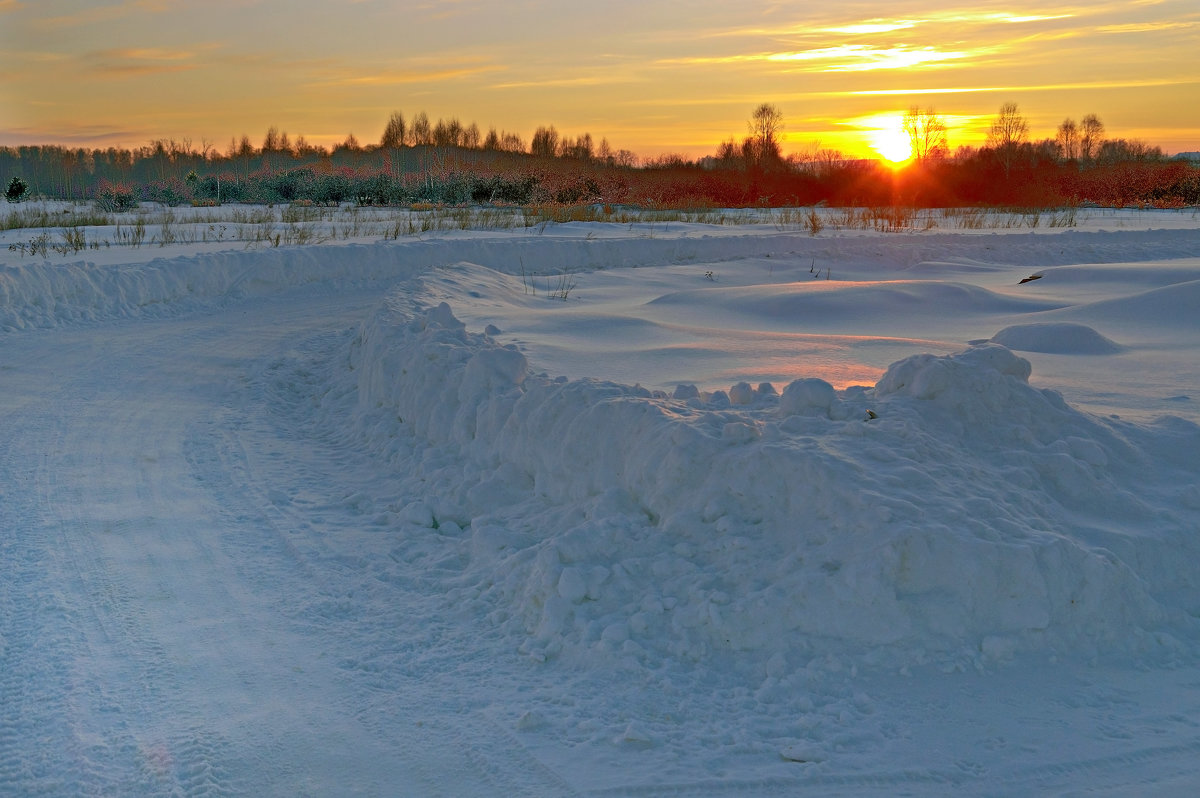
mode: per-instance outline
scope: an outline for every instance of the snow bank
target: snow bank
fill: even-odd
[[[0,329],[51,327],[72,322],[148,316],[168,316],[214,303],[267,294],[320,281],[355,281],[389,276],[404,277],[412,267],[393,250],[377,246],[351,245],[333,248],[286,248],[250,251],[226,251],[152,260],[146,263],[105,265],[83,262],[57,264],[45,262],[0,267]]]
[[[948,357],[917,355],[894,364],[875,387],[836,391],[822,380],[800,380],[783,389],[742,385],[706,396],[685,387],[673,397],[619,384],[533,375],[520,352],[466,329],[445,304],[424,310],[407,290],[395,293],[363,326],[348,356],[359,397],[353,428],[398,469],[422,472],[426,493],[414,499],[442,529],[470,538],[471,568],[484,596],[502,606],[501,621],[519,626],[530,656],[591,656],[600,650],[638,660],[753,651],[755,661],[842,652],[905,662],[945,656],[1005,658],[1021,651],[1089,652],[1157,650],[1200,612],[1200,578],[1179,563],[1200,553],[1196,530],[1198,464],[1180,453],[1200,450],[1200,430],[1182,421],[1147,429],[1102,421],[1070,409],[1056,393],[1029,386],[1030,363],[1003,347],[987,343]]]
[[[639,237],[596,241],[548,237],[530,238],[525,232],[503,236],[482,234],[467,238],[196,252],[171,258],[155,258],[143,263],[98,264],[91,262],[35,262],[0,265],[0,329],[51,327],[70,322],[146,316],[164,316],[213,303],[272,293],[320,282],[353,283],[384,279],[404,279],[418,272],[462,261],[488,264],[513,274],[526,270],[531,274],[617,267],[625,268],[709,259],[714,260],[766,254],[780,247],[780,240],[769,237],[675,237],[658,239]]]

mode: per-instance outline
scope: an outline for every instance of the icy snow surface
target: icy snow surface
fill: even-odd
[[[252,250],[198,244],[166,251],[114,247],[44,260],[0,250],[0,563],[0,795],[245,795],[1194,795],[1200,784],[1200,221],[1192,212],[1096,212],[1069,230],[789,233],[770,225],[586,224]]]

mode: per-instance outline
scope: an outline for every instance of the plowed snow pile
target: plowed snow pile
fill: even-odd
[[[673,656],[697,659],[719,649],[761,658],[853,651],[913,664],[936,652],[1007,658],[1019,651],[1158,653],[1172,628],[1193,631],[1200,606],[1200,571],[1174,567],[1199,555],[1197,468],[1163,462],[1160,451],[1200,451],[1200,436],[1191,424],[1140,428],[1083,415],[1050,390],[1029,386],[1030,363],[1003,347],[986,343],[949,356],[916,355],[893,364],[874,387],[837,391],[821,378],[798,379],[785,387],[734,385],[725,396],[681,399],[613,383],[532,376],[523,355],[463,326],[445,303],[429,311],[412,310],[403,292],[365,325],[349,359],[357,382],[363,440],[386,450],[395,439],[413,438],[453,455],[453,473],[439,473],[424,500],[433,521],[470,529],[473,568],[524,626],[522,649],[540,657],[563,653],[584,659],[594,647],[654,661]],[[546,529],[513,531],[476,520],[530,501],[574,510]],[[407,451],[390,463],[401,471],[421,467]]]

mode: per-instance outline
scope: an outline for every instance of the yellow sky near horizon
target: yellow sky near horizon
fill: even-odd
[[[224,149],[245,133],[257,146],[269,126],[330,146],[352,133],[362,142],[377,142],[391,111],[447,118],[518,133],[527,141],[537,126],[553,124],[564,136],[590,135],[643,156],[677,152],[692,157],[713,153],[722,141],[746,136],[746,122],[757,104],[771,101],[785,114],[784,153],[826,148],[869,157],[878,128],[911,106],[931,107],[948,121],[950,147],[982,144],[989,123],[1002,103],[1017,102],[1035,140],[1050,137],[1063,118],[1098,114],[1111,137],[1143,140],[1170,153],[1200,149],[1200,79],[1194,52],[1200,40],[1200,9],[1193,0],[1144,0],[1051,5],[1028,2],[846,2],[819,7],[800,2],[688,0],[613,0],[585,5],[544,0],[288,0],[102,0],[0,0],[0,145],[43,144],[136,147],[165,137]]]

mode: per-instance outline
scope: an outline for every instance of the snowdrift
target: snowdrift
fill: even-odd
[[[961,233],[820,238],[785,232],[743,234],[736,229],[676,223],[635,225],[632,235],[623,226],[571,223],[532,235],[523,230],[437,239],[232,250],[187,246],[181,256],[151,257],[152,249],[113,250],[115,258],[146,258],[145,262],[37,261],[0,265],[0,330],[55,326],[63,323],[144,316],[164,316],[203,306],[321,282],[339,284],[408,277],[427,269],[466,261],[511,274],[540,271],[563,272],[698,262],[711,263],[788,255],[822,264],[836,263],[839,270],[863,263],[883,264],[908,277],[944,276],[949,271],[995,270],[998,254],[1007,266],[1045,267],[1091,259],[1094,263],[1182,259],[1185,265],[1162,272],[1158,279],[1167,286],[1195,272],[1196,231],[1176,230],[1032,234]],[[872,303],[894,297],[918,305],[960,298],[983,307],[1007,303],[1015,310],[1037,308],[1038,300],[1005,300],[966,286],[920,287],[869,288],[859,296]],[[1122,279],[1122,270],[1055,266],[1054,280],[1088,280],[1094,272],[1108,279]],[[863,301],[852,294],[832,294],[817,302],[816,311],[836,310],[838,301]],[[1179,302],[1193,301],[1194,290],[1180,295]],[[953,264],[943,260],[948,249],[957,255]],[[1047,235],[1053,236],[1054,246],[1046,246]]]
[[[355,432],[398,468],[428,473],[428,493],[414,498],[412,516],[470,538],[471,566],[486,594],[507,608],[530,656],[586,656],[599,649],[637,658],[702,657],[714,652],[754,652],[756,660],[843,651],[903,663],[951,655],[1001,659],[1032,650],[1055,654],[1171,651],[1173,632],[1193,633],[1200,606],[1200,579],[1171,563],[1199,554],[1197,463],[1163,453],[1200,450],[1200,430],[1179,420],[1142,428],[1090,417],[1067,406],[1057,393],[1029,386],[1030,363],[1002,346],[984,343],[952,356],[917,355],[893,364],[876,386],[837,391],[820,379],[797,380],[782,391],[743,383],[705,396],[685,385],[672,397],[621,384],[535,375],[519,351],[467,330],[446,305],[422,309],[409,290],[397,292],[364,324],[347,356],[358,397]]]
[[[1058,309],[1062,303],[1046,300],[1004,296],[976,286],[940,281],[828,281],[818,280],[774,286],[771,295],[766,297],[758,287],[676,292],[653,300],[653,304],[662,306],[683,305],[690,309],[698,305],[715,314],[742,314],[748,316],[790,318],[822,323],[851,319],[861,324],[861,318],[884,317],[891,313],[927,314],[934,318],[945,315],[970,316],[982,313],[1028,313]]]

